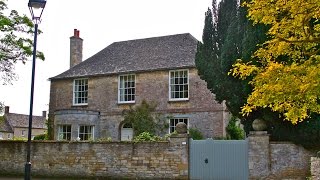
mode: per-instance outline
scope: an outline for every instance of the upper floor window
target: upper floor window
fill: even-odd
[[[70,141],[71,139],[71,125],[59,125],[58,132],[58,140],[66,140]]]
[[[118,97],[118,102],[121,103],[134,103],[135,101],[135,75],[131,74],[129,75],[121,75],[119,76]]]
[[[88,95],[88,79],[76,79],[75,81],[74,79],[73,92],[73,104],[76,105],[87,105]]]
[[[180,122],[182,122],[186,124],[188,128],[188,120],[189,122],[188,118],[173,118],[169,120],[169,133],[173,133],[176,129],[176,125]]]
[[[169,72],[170,76],[169,87],[169,100],[188,100],[189,96],[189,83],[188,70],[174,70],[176,71],[171,71]]]

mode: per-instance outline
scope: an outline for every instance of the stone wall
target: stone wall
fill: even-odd
[[[168,142],[146,143],[121,143],[117,142],[103,143],[66,142],[38,142],[34,141],[31,148],[32,172],[32,176],[57,177],[109,177],[124,178],[129,177],[133,179],[138,178],[172,178],[187,179],[188,175],[188,149],[186,143],[188,138],[184,137],[175,137]],[[26,143],[14,141],[1,141],[0,150],[0,175],[19,175],[24,173],[24,167],[26,158],[25,154],[26,150]]]
[[[251,179],[259,179],[264,178],[271,179],[300,178],[304,179],[310,175],[310,157],[315,155],[309,151],[308,151],[302,147],[289,142],[269,142],[269,135],[264,131],[256,131],[250,133],[249,138],[249,170]]]
[[[320,179],[320,158],[318,157],[311,157],[311,174],[312,180],[316,180]]]
[[[33,141],[31,150],[32,168],[32,174],[37,176],[84,177],[113,177],[120,178],[124,177],[137,178],[173,178],[186,179],[188,176],[188,148],[186,136],[178,135],[167,142],[137,143],[121,142],[99,143],[91,142],[58,142],[54,141],[50,142],[43,142]],[[304,179],[310,176],[310,157],[316,155],[301,147],[287,142],[276,143],[269,141],[269,137],[266,132],[255,132],[250,134],[248,141],[249,145],[249,171],[250,179]],[[17,141],[0,141],[0,176],[9,174],[16,175],[23,174],[25,161],[26,143]],[[319,168],[320,160],[317,158],[311,158],[311,173],[315,179],[319,177]]]

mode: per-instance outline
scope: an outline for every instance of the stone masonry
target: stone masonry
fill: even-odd
[[[269,142],[269,136],[266,131],[255,131],[250,133],[249,137],[249,169],[250,179],[295,179],[304,178],[309,176],[310,166],[310,158],[314,154],[301,147],[289,142]]]
[[[186,135],[177,135],[166,142],[148,142],[142,143],[120,142],[108,142],[103,143],[91,142],[65,142],[53,141],[45,142],[33,141],[31,151],[32,171],[32,175],[48,177],[91,177],[114,178],[124,178],[129,177],[133,179],[137,178],[168,179],[188,179],[188,158],[189,154]],[[250,134],[248,141],[249,145],[248,150],[249,173],[250,179],[266,179],[270,180],[287,179],[304,179],[310,176],[310,168],[313,179],[319,178],[319,158],[313,157],[316,155],[299,146],[286,142],[269,142],[269,136],[264,132],[255,132]],[[0,175],[22,175],[24,171],[26,143],[17,141],[0,141]]]
[[[168,142],[123,143],[117,142],[104,143],[64,142],[33,142],[31,151],[32,171],[32,176],[55,177],[83,177],[122,178],[154,178],[183,179],[187,179],[188,175],[188,159],[187,144],[182,142],[187,142],[186,136],[180,137],[174,137]],[[26,143],[14,141],[1,141],[0,150],[0,175],[22,175],[24,171]]]
[[[51,122],[60,115],[62,111],[96,111],[99,115],[99,122],[95,122],[99,125],[99,131],[95,137],[96,138],[112,137],[113,140],[120,140],[120,131],[123,119],[123,110],[128,109],[130,105],[140,104],[144,98],[148,102],[157,102],[157,111],[165,116],[176,116],[185,118],[189,118],[189,128],[193,127],[201,130],[205,137],[220,137],[225,136],[225,128],[227,125],[228,114],[224,105],[218,103],[214,100],[214,96],[206,87],[206,82],[200,79],[195,68],[189,69],[189,101],[169,101],[168,87],[169,71],[162,71],[144,72],[136,73],[136,104],[118,104],[118,76],[114,75],[89,78],[88,105],[84,106],[72,106],[73,79],[61,80],[56,80],[51,82],[50,99],[50,108],[49,117]],[[57,127],[59,121],[54,123],[55,135],[55,140],[57,137]]]
[[[311,157],[311,174],[312,180],[319,180],[320,178],[320,158],[318,157]]]

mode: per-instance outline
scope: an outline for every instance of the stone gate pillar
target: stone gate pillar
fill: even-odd
[[[250,179],[258,179],[269,176],[270,170],[270,155],[269,140],[269,136],[266,131],[251,131],[248,138],[248,151],[249,151],[248,155],[249,169],[249,173]]]

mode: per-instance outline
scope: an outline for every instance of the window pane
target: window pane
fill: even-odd
[[[89,140],[93,139],[94,135],[93,137],[93,126],[80,126],[79,129],[79,134],[80,140]]]
[[[188,98],[188,71],[186,70],[177,70],[179,71],[174,71],[170,72],[170,98],[173,99],[181,99]]]
[[[88,79],[76,79],[78,80],[74,80],[74,104],[85,104],[87,103],[88,91]]]
[[[58,136],[58,140],[71,140],[71,125],[60,125],[58,129],[59,129]]]
[[[121,102],[125,102],[134,101],[135,99],[135,75],[123,75],[119,76],[119,78],[120,82],[119,83],[119,101]]]

